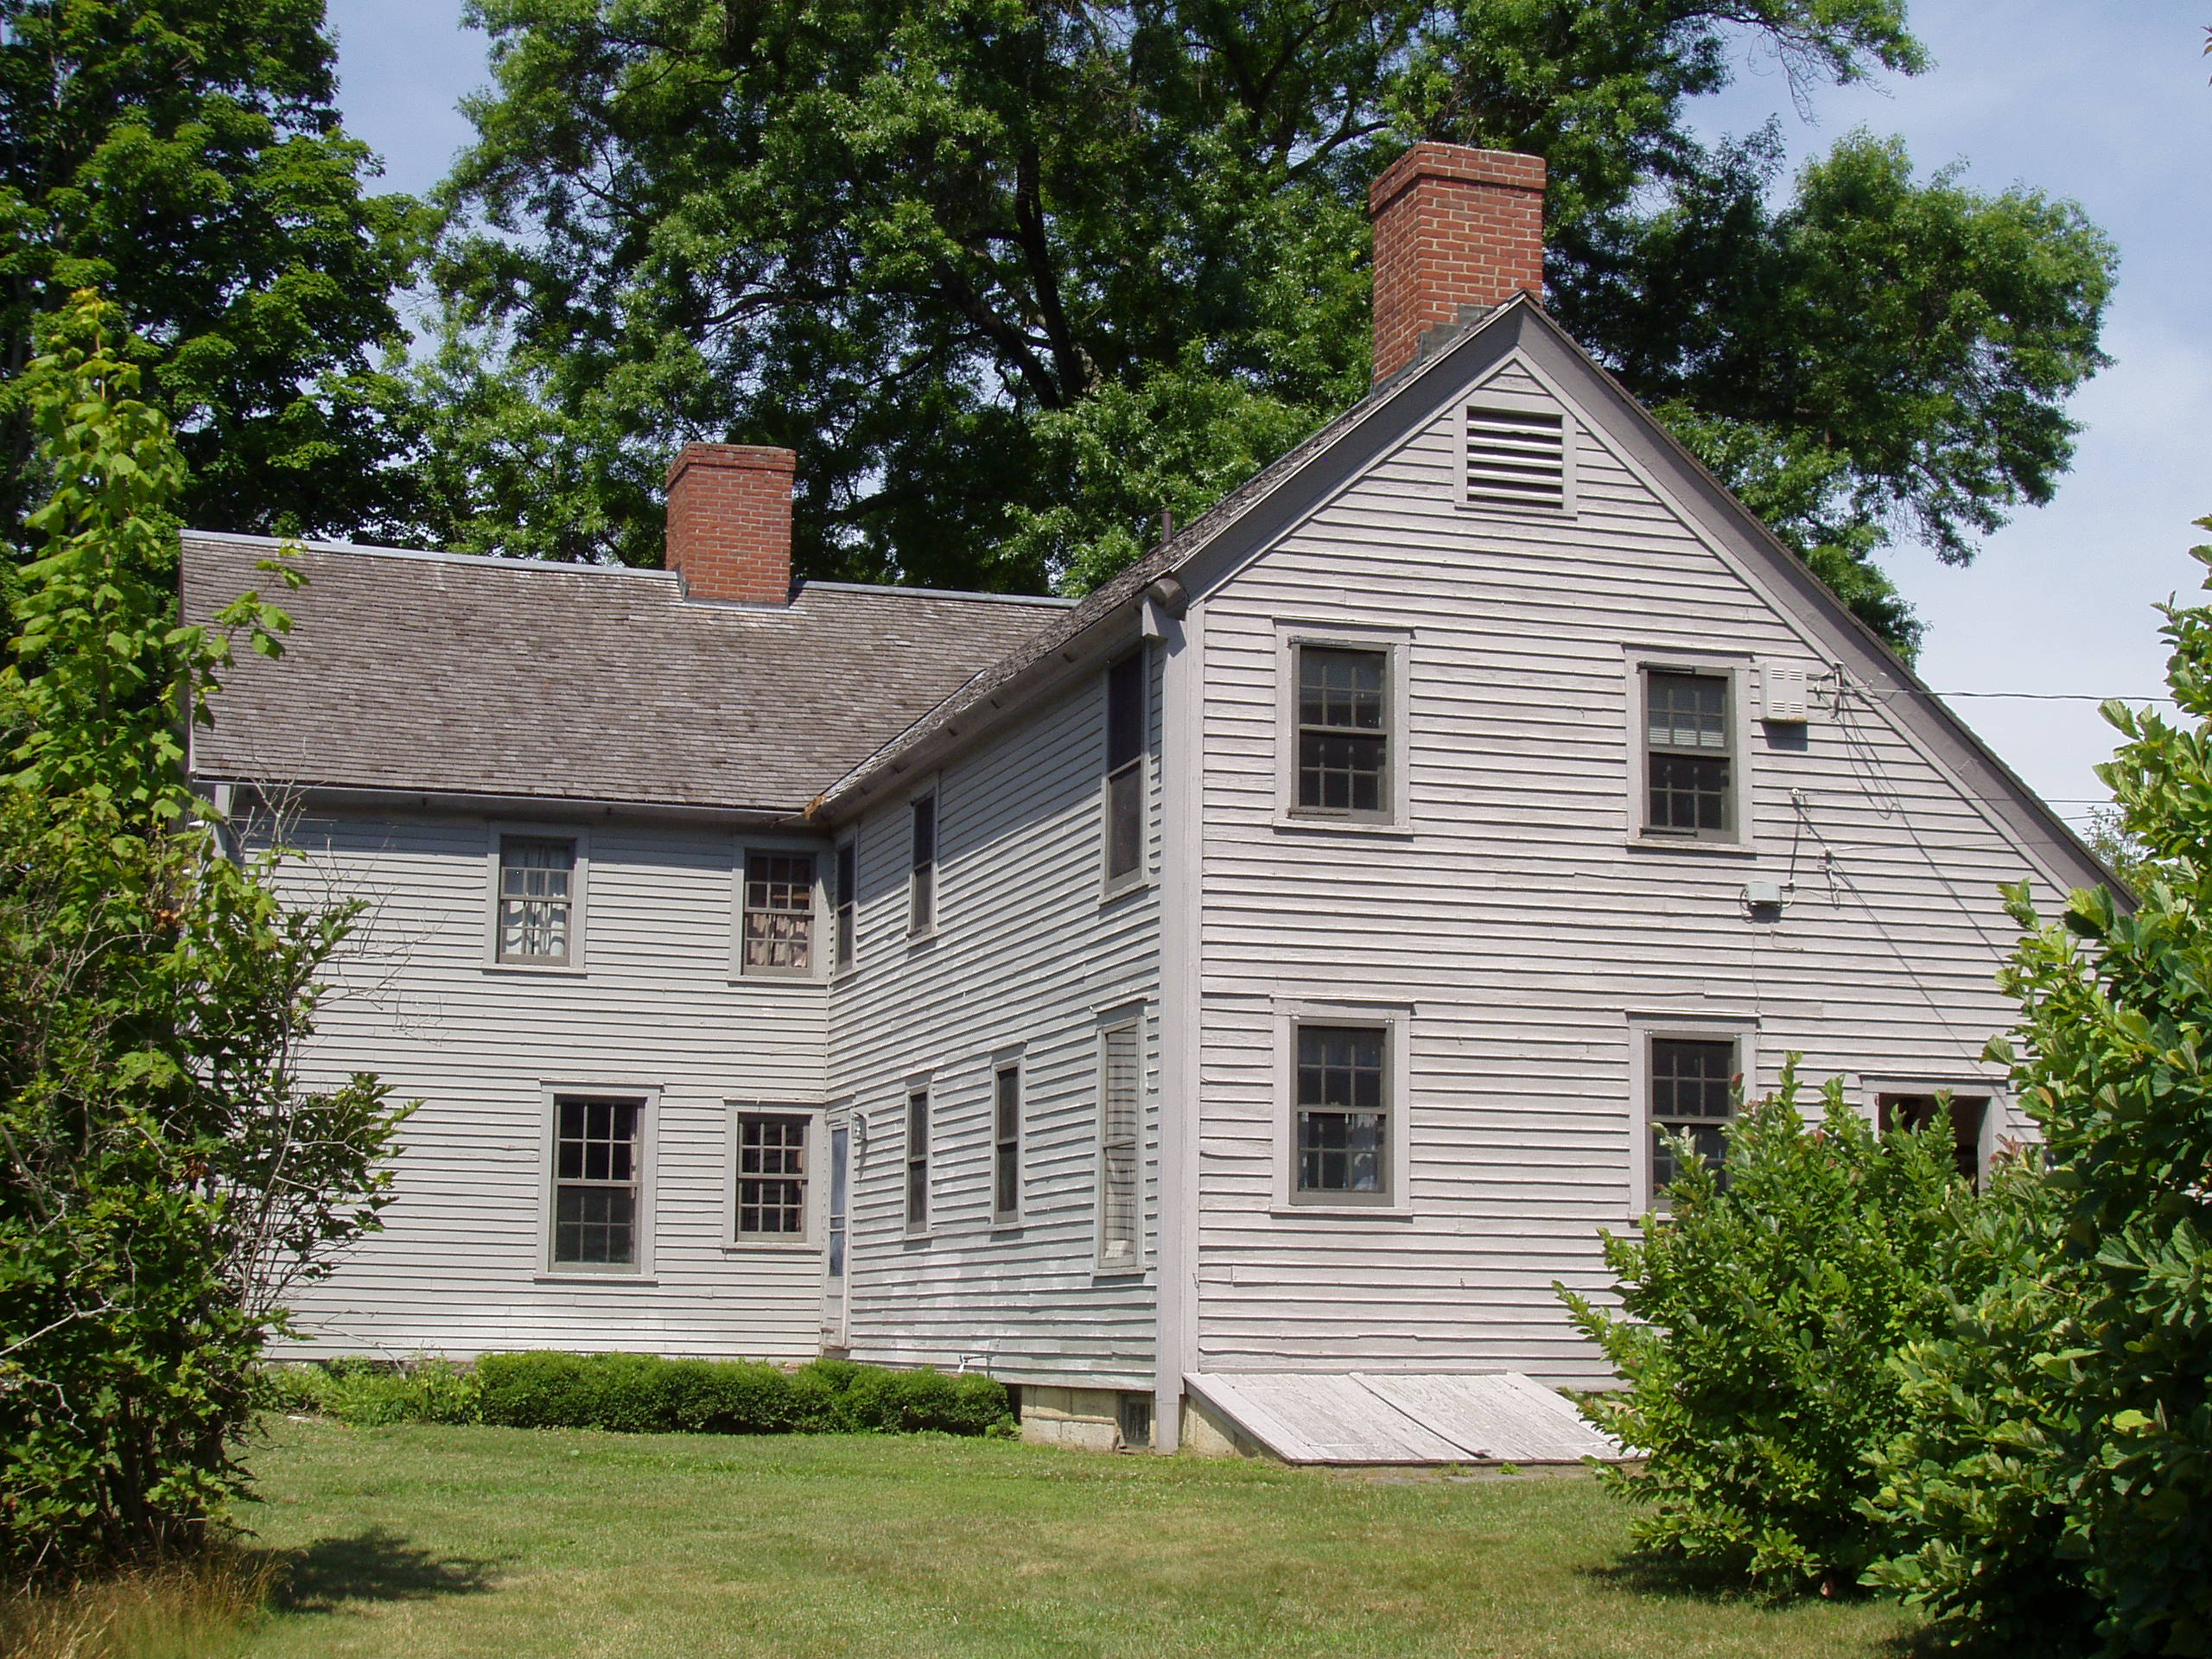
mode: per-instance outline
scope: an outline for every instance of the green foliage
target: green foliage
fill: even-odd
[[[1900,532],[1955,557],[2014,500],[2042,500],[2068,452],[2063,397],[2092,367],[2111,253],[2075,213],[2021,192],[1976,197],[1948,175],[1919,184],[1895,146],[1849,139],[1770,212],[1770,145],[1706,151],[1689,135],[1690,101],[1723,88],[1742,49],[1777,53],[1797,88],[1924,67],[1897,0],[1754,0],[1727,6],[1643,0],[1456,0],[1446,5],[1014,5],[1005,0],[805,0],[737,9],[710,0],[482,0],[498,86],[470,108],[480,136],[445,190],[450,220],[435,269],[448,329],[423,387],[432,409],[426,512],[448,545],[657,563],[661,469],[677,442],[700,436],[791,445],[801,453],[795,538],[803,574],[1007,588],[1088,588],[1149,545],[1163,509],[1185,518],[1368,389],[1368,183],[1410,141],[1429,137],[1541,153],[1549,162],[1550,286],[1562,316],[1645,398],[1682,404],[1680,428],[1876,626],[1908,642],[1907,614],[1868,555]]]
[[[235,531],[301,534],[387,523],[394,481],[385,470],[406,445],[404,383],[376,369],[372,354],[404,337],[392,302],[423,241],[423,210],[404,197],[365,195],[373,158],[338,127],[321,0],[0,0],[0,379],[20,375],[31,354],[39,318],[64,309],[73,289],[104,289],[139,337],[153,404],[169,417],[189,474],[172,499],[194,524]],[[46,486],[31,453],[26,391],[0,389],[0,521],[9,535]]]
[[[586,1428],[626,1432],[745,1433],[933,1431],[970,1435],[985,1433],[1009,1415],[1003,1385],[979,1375],[948,1375],[928,1370],[898,1370],[823,1359],[789,1372],[763,1363],[664,1359],[648,1355],[533,1352],[488,1356],[477,1363],[480,1421],[501,1427]]]
[[[358,1358],[343,1358],[327,1363],[286,1363],[264,1367],[260,1376],[259,1401],[264,1410],[327,1416],[354,1427],[373,1427],[404,1422],[465,1423],[480,1421],[480,1382],[474,1369],[432,1356],[400,1364],[378,1363]]]
[[[1728,1131],[1724,1182],[1686,1144],[1668,1218],[1647,1217],[1641,1240],[1606,1236],[1605,1257],[1620,1287],[1620,1314],[1562,1291],[1579,1328],[1597,1342],[1627,1386],[1586,1399],[1585,1415],[1647,1457],[1643,1466],[1606,1469],[1600,1478],[1642,1510],[1634,1535],[1642,1547],[1780,1587],[1852,1584],[1875,1552],[1876,1539],[1859,1505],[1876,1487],[1863,1453],[1901,1429],[1905,1413],[1891,1358],[1906,1342],[1936,1330],[1947,1303],[1945,1243],[1969,1218],[1972,1193],[1951,1169],[1948,1122],[1879,1138],[1830,1083],[1818,1125],[1808,1129],[1798,1113],[1794,1056],[1777,1096],[1745,1107]]]
[[[1918,183],[1902,143],[1857,131],[1802,170],[1789,200],[1769,206],[1780,156],[1772,128],[1747,143],[1705,158],[1686,184],[1655,207],[1637,203],[1573,228],[1582,255],[1556,275],[1554,302],[1567,324],[1601,345],[1634,391],[1664,410],[1677,432],[1876,627],[1910,642],[1908,618],[1869,557],[1901,537],[1923,542],[1949,563],[1970,560],[1975,537],[1999,526],[2015,505],[2045,505],[2071,457],[2075,425],[2063,412],[2065,397],[2107,361],[2097,345],[2117,253],[2075,207],[2018,186],[1991,197],[1964,188],[1955,166]]]
[[[113,311],[81,295],[25,379],[54,496],[32,518],[48,547],[22,573],[15,603],[16,660],[0,673],[0,728],[12,745],[0,784],[0,1563],[82,1563],[194,1541],[240,1478],[230,1446],[252,1413],[253,1361],[291,1286],[327,1270],[329,1253],[373,1224],[389,1183],[379,1167],[397,1120],[372,1077],[319,1092],[298,1086],[297,1049],[311,1031],[320,972],[350,925],[351,910],[288,911],[270,888],[270,859],[236,862],[194,825],[172,718],[203,704],[236,632],[272,646],[282,620],[252,594],[226,609],[214,631],[178,626],[157,570],[179,467],[161,415],[135,397],[138,371],[115,346]]]
[[[2148,863],[2132,909],[2102,888],[2074,892],[2058,924],[2044,924],[2024,885],[2008,892],[2011,911],[2027,931],[2003,982],[2023,1004],[2015,1085],[2048,1143],[2050,1216],[2020,1243],[2014,1269],[1968,1311],[1967,1340],[1910,1355],[1929,1425],[1887,1459],[1892,1506],[1922,1529],[1881,1572],[1940,1613],[2039,1640],[2052,1635],[2038,1590],[2059,1591],[2078,1573],[2107,1653],[2212,1654],[2212,606],[2164,607],[2176,718],[2108,703],[2105,715],[2126,740],[2101,772]],[[1993,1402],[1986,1412],[1957,1398],[1976,1389]]]

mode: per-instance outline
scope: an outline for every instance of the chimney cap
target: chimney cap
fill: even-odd
[[[1369,194],[1370,218],[1378,215],[1420,178],[1438,178],[1543,194],[1547,188],[1548,167],[1544,157],[1516,152],[1484,149],[1432,141],[1416,143],[1374,181]]]

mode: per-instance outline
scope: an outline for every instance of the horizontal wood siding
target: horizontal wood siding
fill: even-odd
[[[1157,977],[1159,925],[1156,883],[1102,903],[1104,695],[1100,676],[961,760],[938,779],[938,893],[935,935],[925,942],[907,938],[908,811],[903,799],[870,815],[859,828],[861,906],[856,970],[833,989],[831,1096],[850,1101],[859,1122],[849,1318],[850,1351],[861,1361],[981,1367],[1008,1381],[1149,1388],[1154,1333],[1152,1249],[1157,1214]],[[1126,1006],[1142,1007],[1144,1274],[1103,1276],[1096,1272],[1099,1017]],[[1020,1226],[992,1224],[992,1087],[995,1057],[1017,1045],[1023,1071],[1025,1192]],[[931,1229],[925,1240],[905,1236],[903,1113],[910,1080],[926,1074],[932,1101]],[[1158,871],[1160,658],[1151,661],[1147,869]]]
[[[1601,1377],[1600,1360],[1567,1326],[1552,1285],[1604,1290],[1598,1230],[1627,1223],[1638,1103],[1630,1100],[1630,1014],[1757,1019],[1760,1088],[1797,1049],[1807,1076],[1983,1077],[1982,1045],[2012,1014],[1992,977],[2015,935],[1995,887],[2031,873],[2031,861],[1951,777],[1922,756],[1879,696],[1815,709],[1803,753],[1775,746],[1755,719],[1739,741],[1751,775],[1758,856],[1630,846],[1627,647],[1739,652],[1822,674],[1827,664],[1758,588],[1688,529],[1666,500],[1584,427],[1575,457],[1579,512],[1550,521],[1456,505],[1453,423],[1444,419],[1204,598],[1205,727],[1198,1347],[1201,1369],[1506,1367],[1564,1382]],[[1271,1214],[1278,1002],[1347,995],[1410,1001],[1411,1217],[1344,1219]],[[1275,828],[1278,620],[1363,625],[1408,637],[1410,836],[1391,836]],[[1779,922],[1751,920],[1742,891],[1750,879],[1794,884]],[[1502,383],[1523,394],[1541,385],[1517,367]]]
[[[422,1107],[406,1124],[397,1191],[384,1230],[356,1246],[336,1276],[301,1297],[307,1353],[456,1354],[534,1347],[799,1359],[817,1351],[821,1268],[820,1249],[728,1249],[734,1156],[729,1101],[817,1104],[823,1096],[826,986],[731,978],[737,840],[726,830],[593,820],[571,826],[588,834],[582,975],[569,976],[486,969],[488,826],[480,819],[427,816],[384,819],[323,817],[289,826],[301,858],[285,867],[287,889],[302,900],[357,895],[370,906],[338,969],[309,1053],[313,1076],[328,1080],[367,1069]],[[651,1210],[653,1282],[548,1282],[541,1229],[548,1200],[544,1086],[565,1082],[659,1090]]]

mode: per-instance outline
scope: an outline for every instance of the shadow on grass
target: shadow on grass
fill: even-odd
[[[328,1613],[345,1601],[410,1601],[488,1591],[498,1561],[441,1555],[413,1546],[405,1537],[383,1529],[371,1529],[347,1537],[328,1537],[280,1555],[283,1577],[271,1605],[287,1612]]]
[[[1656,1554],[1630,1553],[1609,1564],[1576,1568],[1579,1574],[1605,1587],[1640,1597],[1736,1604],[1773,1604],[1790,1599],[1748,1586],[1742,1577],[1718,1567]]]

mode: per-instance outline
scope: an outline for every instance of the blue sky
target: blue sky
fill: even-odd
[[[2138,0],[2091,6],[2076,0],[1913,0],[1910,17],[1936,60],[1927,75],[1821,92],[1800,120],[1777,64],[1755,60],[1700,117],[1709,132],[1745,132],[1779,111],[1794,159],[1816,153],[1854,126],[1904,136],[1923,170],[1962,161],[1968,182],[1992,191],[2018,182],[2078,200],[2119,245],[2124,264],[2105,342],[2115,361],[2075,399],[2084,430],[2075,467],[2050,507],[2022,513],[1961,571],[1910,548],[1891,560],[1891,572],[1930,626],[1920,667],[1929,684],[1944,692],[2150,696],[2161,689],[2164,653],[2152,607],[2202,575],[2185,550],[2210,537],[2190,521],[2212,512],[2212,61],[2199,55],[2212,0]],[[461,0],[328,0],[340,49],[340,106],[349,128],[385,156],[390,188],[428,189],[472,134],[456,100],[486,82],[484,37],[460,25]],[[1961,696],[1954,705],[2032,785],[2076,821],[2102,791],[2089,770],[2112,747],[2091,702]]]

